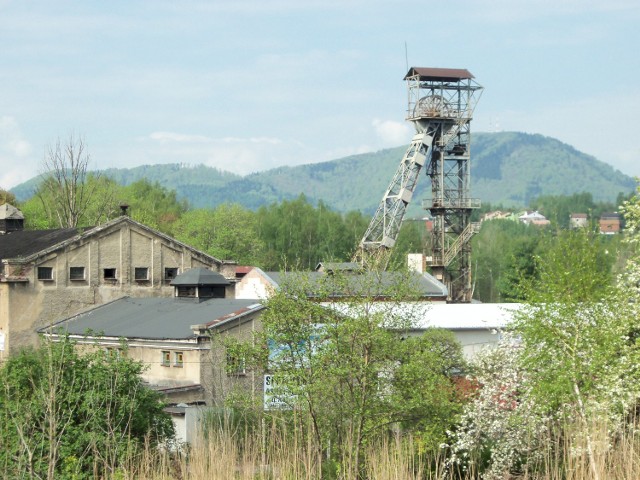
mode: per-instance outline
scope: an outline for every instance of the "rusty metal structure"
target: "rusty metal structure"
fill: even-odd
[[[416,132],[359,246],[355,259],[368,267],[386,268],[390,250],[395,244],[407,207],[412,199],[421,169],[426,165],[426,172],[431,181],[431,198],[423,203],[433,217],[432,250],[429,264],[433,275],[449,287],[449,300],[455,302],[471,302],[470,239],[480,226],[470,221],[472,209],[479,207],[480,201],[470,198],[470,122],[482,89],[468,70],[412,67],[404,78],[408,88],[408,102],[407,119],[414,124]]]

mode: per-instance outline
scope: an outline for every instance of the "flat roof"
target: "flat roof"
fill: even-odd
[[[466,79],[473,79],[474,77],[468,70],[464,69],[439,68],[421,67],[411,67],[404,79],[418,75],[420,80],[458,81]]]

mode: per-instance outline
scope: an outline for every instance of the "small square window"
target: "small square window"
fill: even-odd
[[[137,281],[145,281],[149,279],[148,270],[150,270],[146,267],[135,267],[134,274],[134,279]]]
[[[170,365],[171,356],[170,351],[162,351],[162,366],[166,366],[169,367]]]
[[[178,268],[168,267],[164,269],[164,277],[165,281],[170,281],[174,279],[178,274]]]
[[[53,280],[53,268],[51,267],[38,267],[37,274],[38,281],[39,280]]]
[[[103,271],[103,278],[106,280],[117,280],[117,272],[116,268],[105,268]]]
[[[177,367],[183,367],[183,352],[174,352],[174,366]]]
[[[85,278],[85,267],[70,267],[69,276],[70,280],[84,280]]]

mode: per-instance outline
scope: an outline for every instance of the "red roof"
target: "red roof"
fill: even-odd
[[[465,79],[473,79],[474,77],[468,70],[464,69],[434,68],[422,67],[411,67],[411,68],[404,78],[405,80],[418,74],[421,81],[422,80],[458,81]]]

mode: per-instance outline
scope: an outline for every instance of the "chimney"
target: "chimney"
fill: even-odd
[[[124,203],[120,205],[121,212],[121,216],[125,216],[127,215],[127,211],[129,207],[129,205]]]

